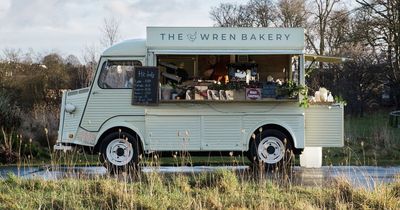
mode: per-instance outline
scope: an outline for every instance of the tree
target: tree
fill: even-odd
[[[90,86],[91,83],[93,79],[98,63],[98,56],[97,51],[95,45],[86,45],[83,51],[83,58],[85,63],[85,67],[80,72],[80,78],[83,83],[82,82],[82,87],[85,87]]]
[[[68,86],[69,88],[74,89],[78,89],[84,87],[86,78],[81,77],[83,71],[84,73],[85,69],[85,66],[81,64],[78,58],[74,55],[68,55],[64,62],[65,69],[70,79],[69,78],[70,83]]]
[[[69,55],[65,58],[64,63],[65,65],[69,65],[77,67],[77,66],[81,65],[81,64],[78,58],[74,55],[71,54]]]
[[[275,22],[276,18],[276,9],[275,4],[271,1],[273,0],[250,0],[247,6],[249,12],[250,18],[251,16],[253,22],[252,26],[259,27],[266,27],[270,26]]]
[[[251,27],[252,25],[252,20],[250,16],[248,14],[248,10],[246,5],[238,5],[230,3],[222,3],[217,7],[215,7],[211,9],[210,13],[211,19],[215,21],[216,22],[216,26],[223,27]]]
[[[120,22],[116,19],[113,17],[109,18],[104,18],[103,23],[103,24],[100,29],[102,33],[101,44],[106,48],[111,46],[121,39],[119,28]]]
[[[18,128],[21,123],[21,116],[18,106],[16,106],[15,102],[7,92],[0,90],[0,129],[4,129],[9,134],[11,130],[16,129]]]
[[[339,0],[314,0],[314,6],[316,6],[316,9],[311,11],[312,16],[314,19],[312,25],[314,25],[315,33],[318,36],[314,36],[315,40],[310,35],[311,32],[306,33],[306,38],[307,38],[316,54],[323,55],[325,54],[326,42],[326,35],[327,27],[331,18],[331,14],[333,10],[335,5],[341,1]],[[322,69],[322,64],[320,64],[320,68]],[[317,44],[313,43],[317,41]]]
[[[304,27],[307,19],[308,13],[305,6],[305,1],[303,0],[279,0],[277,3],[277,15],[276,15],[278,23],[277,22],[278,26],[283,27]]]
[[[4,59],[6,62],[13,63],[18,63],[20,60],[21,50],[19,49],[7,48],[3,50],[3,53],[5,57]]]
[[[210,14],[218,26],[249,26],[254,27],[275,25],[281,27],[304,27],[306,31],[306,50],[312,53],[323,55],[344,56],[353,58],[353,60],[343,65],[336,65],[322,62],[314,64],[309,68],[316,69],[305,81],[311,90],[324,86],[333,91],[337,95],[342,95],[348,102],[351,112],[361,115],[373,104],[377,104],[383,85],[389,83],[398,109],[400,108],[400,0],[357,0],[359,7],[351,10],[346,9],[346,1],[336,0],[287,0],[265,1],[250,1],[246,4],[241,5],[235,4],[221,4],[218,8],[213,8]],[[260,10],[258,11],[251,5],[257,5]],[[269,4],[254,4],[259,2]],[[266,19],[270,22],[261,22]]]
[[[361,5],[361,9],[365,11],[371,18],[370,22],[366,26],[371,33],[373,33],[373,40],[372,44],[383,44],[379,50],[386,51],[387,55],[386,57],[389,68],[390,69],[387,76],[393,91],[393,96],[395,100],[397,109],[400,109],[400,0],[355,0]]]
[[[246,4],[241,5],[229,3],[222,3],[217,7],[212,8],[210,12],[211,19],[216,22],[216,26],[225,27],[267,27],[272,25],[275,20],[275,16],[276,11],[274,3],[270,0],[251,0]]]
[[[383,76],[385,71],[385,67],[383,64],[379,64],[373,61],[373,56],[369,54],[360,54],[359,57],[354,57],[354,60],[345,63],[343,69],[342,68],[343,73],[337,75],[341,76],[340,77],[337,86],[345,99],[350,99],[352,103],[349,103],[348,110],[349,111],[358,115],[362,117],[367,108],[376,108],[379,102],[379,98],[381,94],[381,87],[383,83]]]
[[[336,11],[333,11],[330,17],[330,20],[327,25],[325,34],[326,40],[326,47],[327,47],[326,51],[329,55],[334,56],[341,56],[348,46],[351,40],[350,39],[351,28],[350,24],[349,11],[345,9],[341,9]]]

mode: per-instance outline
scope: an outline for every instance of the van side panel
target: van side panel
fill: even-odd
[[[81,127],[89,131],[99,131],[103,123],[112,118],[119,116],[140,116],[144,117],[144,112],[145,108],[142,106],[131,106],[131,99],[132,89],[104,89],[100,91],[98,87],[93,89],[90,95],[83,118],[81,123]]]
[[[289,103],[274,102],[268,103],[237,103],[211,102],[203,103],[199,102],[195,103],[178,103],[162,103],[157,106],[147,107],[146,112],[146,138],[150,139],[151,149],[164,150],[181,150],[183,143],[183,139],[181,134],[187,132],[190,142],[186,142],[186,146],[187,150],[219,151],[248,151],[248,143],[252,134],[257,128],[266,124],[276,124],[282,126],[292,134],[296,148],[304,148],[304,110],[299,107],[297,102]]]
[[[129,129],[133,131],[138,135],[137,138],[140,139],[144,150],[148,149],[147,148],[148,142],[145,141],[144,134],[145,128],[144,121],[144,117],[142,116],[117,116],[112,118],[111,118],[105,122],[104,123],[101,127],[100,131],[97,134],[96,139],[96,143],[98,143],[97,141],[101,140],[100,138],[105,132],[110,130],[110,129],[116,132],[120,132],[118,131],[120,130],[115,128],[125,128]]]
[[[251,137],[254,131],[255,132],[258,127],[269,124],[273,124],[278,125],[284,128],[291,134],[294,141],[294,146],[299,149],[304,148],[304,117],[302,114],[284,115],[280,115],[270,114],[272,115],[254,116],[247,116],[243,118],[244,127],[248,134],[247,138],[247,142],[243,142],[246,144],[246,148],[248,148],[248,141]]]
[[[81,120],[83,113],[85,104],[87,100],[89,89],[90,88],[82,88],[84,89],[80,89],[72,91],[68,91],[64,94],[66,94],[66,104],[70,104],[74,106],[75,108],[74,112],[73,113],[69,113],[64,111],[65,110],[61,110],[61,112],[65,112],[64,114],[63,130],[62,137],[62,142],[72,142],[74,141],[77,134],[79,123]]]
[[[202,119],[203,136],[202,149],[205,150],[226,150],[227,148],[231,150],[242,150],[243,146],[242,141],[243,137],[242,130],[242,116],[232,116],[226,115],[228,116],[203,116]]]
[[[306,109],[305,116],[305,138],[306,136],[305,145],[307,147],[342,147],[344,144],[344,127],[343,129],[344,120],[343,113],[344,109],[342,105],[312,105]]]
[[[201,133],[200,124],[201,116],[171,116],[165,115],[163,116],[146,116],[145,121],[146,132],[148,135],[151,150],[164,151],[199,151],[201,143]]]
[[[89,98],[86,104],[83,117],[80,123],[81,128],[85,129],[87,131],[97,132],[107,120],[119,116],[144,116],[145,107],[141,106],[132,106],[131,103],[132,93],[132,89],[103,89],[98,86],[98,82],[101,72],[103,65],[109,60],[137,60],[144,64],[145,60],[144,54],[143,57],[102,57],[100,60],[92,88],[89,94]]]

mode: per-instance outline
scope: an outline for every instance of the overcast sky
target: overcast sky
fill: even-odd
[[[62,55],[74,54],[80,57],[84,46],[96,44],[101,52],[100,41],[100,28],[105,18],[109,18],[113,17],[120,21],[120,33],[123,39],[134,38],[145,38],[145,26],[212,26],[213,24],[209,14],[210,8],[218,5],[222,2],[248,2],[245,0],[238,0],[234,1],[224,0],[0,0],[0,50],[7,48],[19,48],[26,52],[31,47],[34,51],[44,53],[53,51],[58,52]]]

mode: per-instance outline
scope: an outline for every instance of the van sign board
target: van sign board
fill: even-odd
[[[304,28],[237,28],[215,27],[147,27],[147,47],[151,49],[222,49],[267,50],[304,50]]]

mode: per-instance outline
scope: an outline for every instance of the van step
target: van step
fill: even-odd
[[[61,143],[59,143],[53,146],[54,150],[63,150],[64,152],[67,151],[72,150],[72,147],[70,146],[64,145]]]

